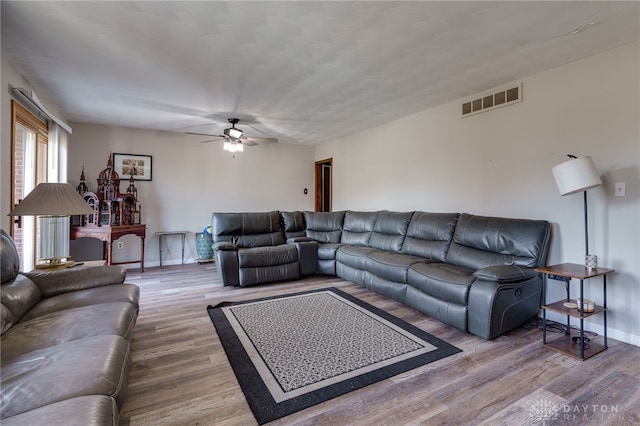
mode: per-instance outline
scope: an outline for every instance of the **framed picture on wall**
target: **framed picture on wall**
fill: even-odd
[[[129,179],[132,175],[135,181],[152,181],[152,156],[146,155],[137,155],[131,154],[113,153],[113,165],[114,169],[119,175],[122,181],[123,180]]]

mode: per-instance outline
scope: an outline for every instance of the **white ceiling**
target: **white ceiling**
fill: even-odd
[[[311,2],[173,2],[169,1],[115,2],[1,1],[2,53],[33,86],[39,97],[55,100],[66,120],[178,132],[221,133],[228,117],[239,117],[246,135],[277,137],[284,143],[316,144],[352,134],[452,100],[464,98],[519,79],[630,42],[640,39],[640,2],[479,1]],[[568,34],[584,25],[584,32]]]

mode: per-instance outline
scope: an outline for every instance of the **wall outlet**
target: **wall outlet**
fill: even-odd
[[[626,190],[625,186],[626,186],[624,182],[619,182],[615,183],[615,196],[617,196],[624,197],[626,194]]]
[[[120,241],[116,242],[116,248],[119,249],[123,249],[124,247],[124,243]]]

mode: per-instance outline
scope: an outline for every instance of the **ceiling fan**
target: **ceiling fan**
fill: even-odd
[[[253,137],[249,137],[245,136],[243,130],[235,127],[240,121],[238,118],[228,118],[228,122],[233,126],[224,130],[222,135],[214,135],[201,133],[187,132],[185,133],[188,134],[206,136],[212,136],[216,138],[201,142],[204,143],[221,140],[225,141],[223,149],[232,152],[239,152],[243,151],[243,145],[254,146],[263,143],[276,143],[278,142],[277,138]]]

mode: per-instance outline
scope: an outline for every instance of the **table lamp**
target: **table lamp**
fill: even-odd
[[[36,268],[43,268],[61,266],[69,256],[70,224],[70,215],[81,215],[94,213],[92,209],[69,183],[39,183],[7,216],[40,216],[40,248],[39,263],[36,264]]]
[[[568,154],[569,160],[554,167],[552,171],[559,191],[562,196],[574,194],[582,191],[584,195],[584,214],[585,236],[585,266],[590,269],[597,268],[597,257],[589,254],[588,237],[588,217],[587,190],[602,184],[602,181],[597,171],[594,163],[591,157],[578,157]]]

